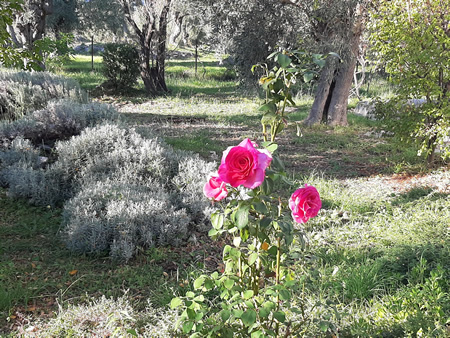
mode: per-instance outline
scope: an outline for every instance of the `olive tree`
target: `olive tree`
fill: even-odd
[[[22,48],[18,49],[17,46],[15,33],[13,29],[14,19],[17,14],[24,11],[24,0],[5,0],[0,3],[0,66],[12,67],[30,70],[31,69],[38,69],[40,68],[37,61],[40,60],[40,56],[36,49],[31,50]]]
[[[368,0],[319,0],[312,2],[293,0],[279,0],[285,4],[299,8],[306,17],[306,23],[303,29],[303,45],[307,49],[325,54],[332,52],[337,53],[339,57],[328,57],[321,72],[314,101],[308,116],[304,123],[310,125],[323,122],[332,125],[347,125],[347,104],[358,56],[361,37],[365,26]]]
[[[252,65],[265,61],[268,55],[273,52],[276,46],[291,47],[297,45],[299,32],[298,25],[301,20],[298,16],[301,11],[285,6],[279,0],[257,0],[251,1],[231,0],[222,1],[208,0],[188,0],[192,15],[197,15],[199,24],[204,27],[208,44],[220,54],[229,54],[242,81],[256,83],[256,79],[251,72]]]
[[[420,144],[419,154],[427,155],[428,163],[433,161],[435,150],[438,145],[444,146],[444,140],[449,136],[450,128],[450,2],[446,0],[410,0],[406,2],[399,0],[379,0],[372,11],[371,30],[371,40],[374,49],[382,59],[392,81],[396,86],[396,98],[390,101],[389,105],[391,109],[384,109],[387,125],[399,136],[408,141],[414,141]],[[450,148],[441,150],[442,157],[450,157]],[[425,103],[421,104],[412,104],[412,99],[424,99]]]
[[[172,0],[141,0],[137,1],[131,0],[120,0],[127,21],[131,27],[135,38],[139,44],[140,73],[145,86],[146,90],[149,95],[155,95],[159,93],[168,91],[165,80],[166,41],[167,37],[168,16]],[[153,59],[153,51],[155,54],[155,59]]]

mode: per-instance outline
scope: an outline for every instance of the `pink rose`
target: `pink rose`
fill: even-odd
[[[270,164],[272,157],[269,151],[265,150],[259,150],[255,148],[256,144],[252,142],[247,138],[241,142],[238,146],[228,148],[224,153],[218,171],[219,177],[225,182],[234,187],[241,185],[247,188],[253,189],[262,184],[265,176],[265,170]]]
[[[320,196],[316,188],[313,186],[304,185],[306,187],[297,189],[292,195],[289,201],[289,206],[292,212],[292,216],[294,220],[298,223],[305,223],[311,218],[316,216],[322,205],[321,201]]]
[[[225,198],[228,194],[228,192],[226,188],[225,182],[222,181],[218,175],[213,175],[210,179],[205,185],[203,189],[204,193],[208,198],[212,198],[217,201],[219,201]]]

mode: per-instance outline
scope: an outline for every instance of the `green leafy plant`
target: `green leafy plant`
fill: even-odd
[[[61,33],[58,39],[53,39],[49,37],[46,37],[35,42],[36,46],[41,52],[46,69],[50,71],[60,71],[65,63],[70,60],[74,51],[70,46],[73,42],[74,38],[72,34],[67,34]]]
[[[282,131],[287,124],[286,111],[288,105],[296,106],[293,100],[292,87],[298,81],[302,81],[308,83],[318,75],[318,71],[325,65],[325,56],[321,54],[312,54],[305,52],[296,50],[292,51],[284,50],[272,53],[266,58],[275,66],[270,69],[267,63],[254,65],[252,68],[253,73],[258,66],[263,69],[264,75],[258,80],[265,92],[265,99],[264,104],[260,106],[258,110],[264,113],[261,120],[263,131],[264,141],[268,141],[269,134],[266,127],[270,127],[270,141],[274,141],[275,137]]]
[[[448,31],[448,22],[450,18],[450,3],[441,0],[423,1],[414,0],[409,2],[407,7],[403,1],[380,1],[376,8],[372,13],[371,28],[372,32],[371,37],[374,49],[384,62],[386,71],[390,74],[390,79],[396,86],[396,97],[389,101],[387,105],[382,105],[381,116],[386,123],[387,127],[403,140],[416,143],[420,146],[419,155],[425,155],[429,163],[433,162],[436,147],[440,146],[440,156],[447,159],[450,155],[449,145],[444,143],[450,132],[450,102],[449,97],[450,81],[449,64],[450,52],[448,46],[450,42],[450,35]]]
[[[129,44],[110,43],[104,46],[103,59],[104,68],[103,69],[103,73],[108,80],[116,89],[120,89],[130,87],[136,83],[139,72],[139,57],[137,49],[133,46]]]

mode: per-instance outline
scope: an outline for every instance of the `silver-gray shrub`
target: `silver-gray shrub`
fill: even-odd
[[[3,147],[0,147],[0,186],[6,187],[8,184],[8,180],[9,172],[13,171],[12,167],[18,164],[29,167],[33,169],[37,169],[41,163],[40,159],[39,152],[31,143],[30,141],[19,137],[10,142],[4,143]]]
[[[83,91],[75,80],[61,76],[46,72],[31,72],[0,69],[0,120],[4,119],[9,120],[16,120],[33,111],[45,108],[50,100],[65,99],[69,99],[75,102],[84,103],[88,102],[87,94]]]
[[[143,138],[132,129],[126,129],[114,124],[106,124],[92,128],[87,128],[78,136],[74,137],[67,141],[58,142],[55,147],[58,158],[59,165],[71,171],[75,179],[84,185],[107,178],[134,183],[141,183],[149,179],[153,179],[164,185],[169,181],[177,164],[177,157],[174,151],[157,138],[147,139]]]
[[[20,137],[31,140],[33,144],[38,145],[46,144],[51,145],[57,140],[62,140],[67,139],[74,135],[78,135],[84,128],[93,126],[106,121],[117,121],[119,118],[119,114],[111,105],[96,103],[81,104],[68,100],[62,100],[48,103],[44,109],[38,110],[18,120],[0,123],[0,141],[11,140]]]
[[[178,174],[171,180],[175,188],[173,197],[175,201],[187,209],[197,227],[197,230],[204,231],[210,228],[209,218],[215,209],[210,202],[203,196],[203,186],[209,174],[213,173],[217,167],[216,163],[212,162],[207,162],[203,160],[197,155],[187,153],[178,163]]]
[[[4,186],[8,186],[8,196],[16,198],[26,198],[32,205],[49,206],[61,206],[63,201],[71,197],[73,189],[72,190],[71,181],[66,178],[64,172],[55,169],[49,170],[41,168],[35,168],[24,162],[19,162],[4,169],[0,173],[0,177]]]
[[[203,183],[215,166],[187,153],[175,151],[156,137],[144,138],[132,129],[128,129],[112,124],[105,124],[100,126],[85,129],[81,134],[56,145],[58,160],[50,169],[59,168],[70,181],[66,185],[72,187],[73,197],[64,204],[64,226],[63,237],[69,248],[78,252],[88,253],[109,252],[114,257],[125,260],[130,259],[139,247],[170,245],[178,245],[189,236],[191,231],[205,231],[206,216],[212,211],[202,192]]]
[[[140,337],[151,338],[163,338],[180,336],[180,332],[175,331],[175,325],[179,318],[178,311],[162,308],[157,308],[149,302],[145,309],[139,311],[133,307],[133,303],[128,295],[115,299],[103,297],[96,299],[91,297],[87,302],[76,305],[70,304],[66,307],[59,304],[59,310],[55,317],[48,319],[38,319],[30,322],[24,321],[25,323],[18,327],[16,331],[20,337],[133,337],[129,330],[134,330],[138,332]]]
[[[65,204],[63,215],[64,237],[69,248],[75,251],[83,253],[96,253],[109,250],[113,257],[126,260],[130,259],[134,254],[137,247],[145,247],[165,245],[179,245],[187,235],[190,218],[183,209],[177,210],[170,202],[168,194],[164,191],[164,187],[155,182],[147,185],[135,185],[124,183],[118,183],[107,180],[84,187],[80,192]]]
[[[208,174],[214,170],[215,166],[190,153],[176,151],[156,137],[145,138],[132,129],[112,123],[105,123],[92,127],[85,128],[81,133],[65,141],[58,141],[53,149],[56,162],[43,166],[38,153],[29,140],[18,138],[11,142],[11,152],[2,153],[5,165],[0,172],[0,177],[9,190],[10,196],[26,198],[36,205],[64,205],[62,235],[69,248],[77,252],[88,253],[110,252],[113,257],[125,260],[130,259],[139,247],[177,245],[190,236],[192,231],[205,231],[212,208],[203,195],[202,188]]]

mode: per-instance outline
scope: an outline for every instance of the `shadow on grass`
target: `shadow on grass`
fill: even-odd
[[[406,204],[412,202],[428,197],[427,200],[430,201],[435,201],[439,199],[444,199],[449,198],[450,194],[446,193],[438,193],[434,192],[433,188],[426,186],[420,186],[418,187],[414,187],[406,192],[399,194],[396,198],[392,200],[391,205],[394,206],[398,206],[402,204]],[[430,196],[428,195],[433,194]]]

